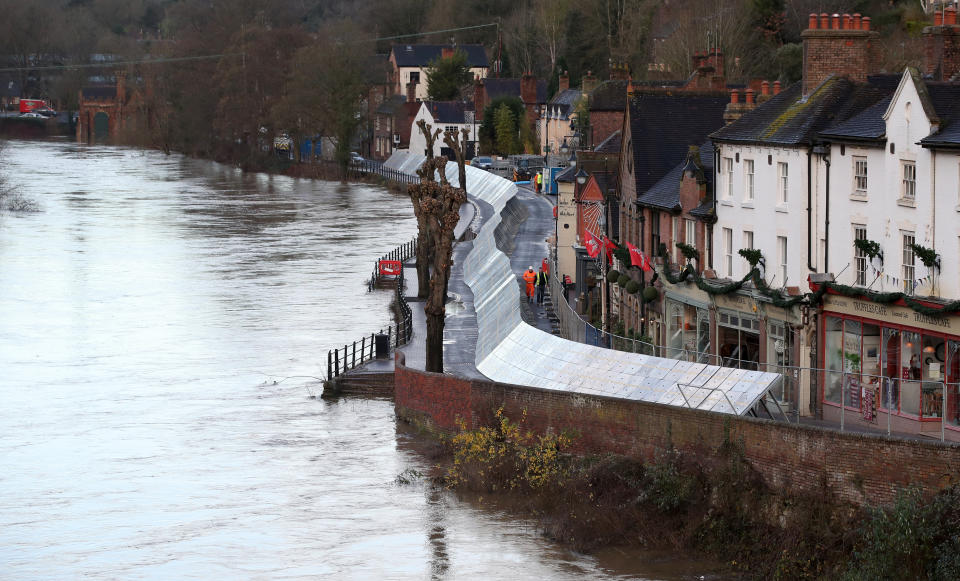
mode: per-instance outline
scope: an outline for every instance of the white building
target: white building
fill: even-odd
[[[440,59],[452,57],[456,51],[463,51],[467,56],[467,63],[473,78],[487,78],[490,66],[484,47],[480,45],[439,45],[411,44],[409,45],[392,45],[389,59],[392,69],[392,80],[394,84],[394,93],[407,96],[409,101],[422,101],[428,99],[427,70],[431,63]]]
[[[472,113],[470,104],[457,101],[444,102],[424,101],[415,115],[410,133],[410,151],[419,154],[424,154],[426,150],[426,139],[418,125],[419,120],[423,120],[435,130],[439,128],[444,131],[451,130],[459,131],[464,128],[471,130],[467,141],[473,141],[478,127],[465,113]],[[450,159],[453,159],[452,152],[448,151],[442,135],[434,142],[433,156],[449,154]]]

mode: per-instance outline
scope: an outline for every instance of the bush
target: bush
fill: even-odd
[[[618,278],[617,280],[617,284],[622,288],[626,287],[629,282],[633,282],[631,278],[625,274],[621,274]]]
[[[626,292],[630,294],[636,294],[641,288],[639,284],[635,281],[631,279],[626,285],[625,288]]]
[[[606,278],[607,282],[613,283],[617,281],[621,275],[621,273],[614,269],[612,269],[607,272]]]
[[[659,294],[656,288],[652,286],[648,286],[643,289],[642,293],[642,297],[644,302],[650,302],[654,301],[658,298]]]

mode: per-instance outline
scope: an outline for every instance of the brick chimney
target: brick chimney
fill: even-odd
[[[417,83],[413,81],[407,83],[406,92],[406,98],[407,102],[415,102],[416,100]]]
[[[479,122],[483,120],[483,112],[487,105],[485,86],[485,80],[479,76],[476,75],[474,83],[474,105],[476,112],[476,121]]]
[[[597,78],[593,75],[591,71],[587,71],[586,75],[582,79],[582,92],[586,95],[592,93],[597,87],[599,83]]]
[[[748,88],[743,92],[744,100],[740,100],[741,92],[737,89],[732,89],[730,92],[731,99],[725,109],[723,117],[725,123],[728,124],[739,119],[746,113],[756,108],[757,104],[754,98],[755,93],[753,89]]]
[[[441,58],[444,59],[452,58],[454,56],[455,48],[451,46],[445,46],[441,48]]]
[[[629,74],[629,67],[625,61],[612,59],[609,59],[610,76],[610,80],[618,81],[628,80]]]
[[[802,32],[803,46],[803,95],[807,96],[826,79],[831,75],[844,76],[855,82],[865,82],[868,74],[874,72],[876,59],[874,42],[878,34],[870,29],[870,17],[861,18],[859,14],[848,15],[820,13],[819,18],[815,13],[809,16],[808,29]]]
[[[935,12],[934,25],[926,27],[923,31],[924,47],[925,51],[923,73],[931,77],[935,80],[949,80],[960,72],[960,26],[957,22],[957,10],[953,5],[940,12]]]
[[[563,71],[558,78],[558,93],[569,89],[569,76],[567,71]]]
[[[521,78],[521,100],[525,108],[528,120],[531,122],[531,127],[534,127],[533,122],[536,120],[539,109],[537,101],[537,80],[531,71],[527,71]]]

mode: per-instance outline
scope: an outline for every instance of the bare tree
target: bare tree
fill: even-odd
[[[441,373],[443,369],[443,333],[445,322],[445,305],[450,273],[454,231],[459,220],[459,208],[466,200],[465,188],[453,187],[446,178],[445,169],[448,159],[444,156],[436,157],[432,156],[432,146],[440,133],[422,120],[417,125],[428,141],[427,158],[418,173],[422,183],[411,185],[409,190],[421,230],[418,240],[431,245],[429,291],[424,309],[427,323],[426,352],[426,371]],[[466,133],[463,141],[457,140],[454,131],[445,135],[445,143],[452,148],[458,160],[459,174],[465,185],[464,155],[461,146],[465,145]],[[419,249],[418,251],[418,276],[421,271]]]

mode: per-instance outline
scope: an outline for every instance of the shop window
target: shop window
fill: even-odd
[[[932,418],[940,418],[944,416],[944,391],[943,386],[944,376],[945,342],[943,338],[924,334],[921,341],[921,378],[923,382],[921,388],[921,416]]]
[[[845,368],[844,359],[842,320],[836,317],[826,317],[824,349],[825,355],[825,365],[823,396],[824,401],[839,404],[841,400],[841,388],[842,376]]]
[[[668,350],[667,357],[689,361],[698,361],[705,362],[709,351],[709,320],[708,311],[691,305],[670,301],[668,305],[669,312],[668,329]]]
[[[882,355],[881,366],[882,374],[885,378],[881,386],[880,408],[888,409],[895,413],[899,410],[901,374],[901,335],[900,330],[884,328],[883,333]]]
[[[946,416],[947,426],[960,427],[960,342],[950,340],[944,350],[944,354],[946,361],[946,395],[947,399],[946,406],[947,411]]]
[[[900,412],[912,415],[920,415],[921,403],[922,375],[921,337],[918,333],[904,332],[902,340],[900,402]]]
[[[743,317],[740,313],[726,312],[720,312],[718,316],[718,349],[721,360],[721,365],[753,370],[759,369],[759,320],[751,317]]]
[[[766,371],[784,374],[787,381],[779,383],[779,388],[772,390],[778,401],[783,402],[787,401],[787,391],[794,392],[786,389],[789,383],[794,379],[785,367],[789,364],[789,348],[785,323],[777,321],[768,323],[767,344]]]

